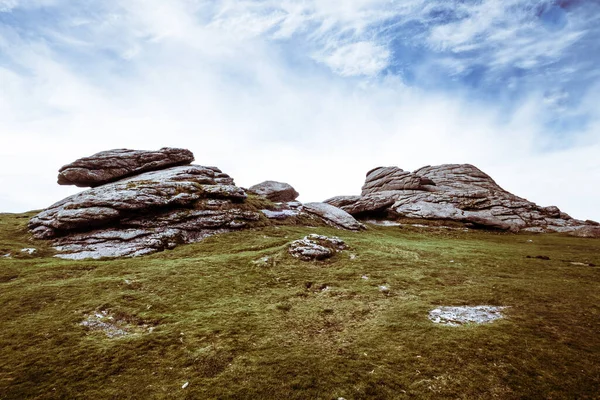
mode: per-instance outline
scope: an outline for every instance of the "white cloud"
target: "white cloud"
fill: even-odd
[[[373,76],[378,74],[389,65],[390,53],[388,49],[382,46],[369,42],[364,41],[353,43],[332,49],[327,54],[314,57],[325,64],[338,74],[345,77],[350,76]]]

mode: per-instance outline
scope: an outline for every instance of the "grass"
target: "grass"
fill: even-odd
[[[553,235],[512,234],[432,228],[374,227],[364,232],[346,232],[327,227],[278,226],[217,236],[195,244],[141,258],[98,261],[56,260],[46,242],[32,240],[24,228],[31,214],[0,214],[0,399],[48,398],[231,399],[365,399],[448,399],[598,399],[600,382],[600,240]],[[439,305],[508,305],[507,318],[487,325],[450,327],[436,325],[427,320],[428,311]],[[311,233],[341,236],[351,248],[326,261],[309,263],[291,258],[286,252],[287,243]],[[132,327],[132,334],[114,339],[79,325],[86,315],[103,310]],[[28,246],[39,250],[33,256],[19,251]],[[379,290],[380,284],[390,287],[388,294]],[[10,251],[12,258],[1,257]]]

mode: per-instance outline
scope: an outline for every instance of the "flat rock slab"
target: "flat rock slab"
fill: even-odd
[[[95,187],[144,172],[153,171],[175,166],[190,164],[194,159],[192,152],[186,149],[170,148],[163,148],[157,151],[153,151],[122,149],[117,149],[105,151],[86,157],[77,160],[60,168],[58,178],[58,185],[75,185],[79,187]]]
[[[487,306],[465,306],[453,307],[449,306],[439,307],[430,311],[429,318],[434,323],[452,326],[458,326],[471,323],[480,324],[490,323],[498,319],[504,318],[504,317],[501,311],[507,307]]]
[[[320,217],[330,224],[336,227],[351,230],[356,230],[365,229],[364,225],[356,220],[352,215],[341,209],[332,205],[325,203],[307,203],[303,205],[303,211],[316,215]]]

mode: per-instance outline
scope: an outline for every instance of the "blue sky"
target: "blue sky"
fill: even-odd
[[[191,148],[199,164],[219,166],[244,187],[268,179],[285,180],[297,188],[303,201],[318,201],[334,195],[359,193],[366,171],[377,165],[395,165],[408,170],[439,163],[473,163],[491,175],[505,188],[542,205],[555,204],[576,217],[599,219],[600,156],[600,2],[589,0],[404,0],[349,0],[341,2],[305,0],[219,1],[187,0],[72,1],[62,0],[0,0],[0,153],[0,211],[20,211],[44,207],[79,189],[55,185],[56,170],[63,164],[101,150],[122,147],[152,149],[170,145]]]

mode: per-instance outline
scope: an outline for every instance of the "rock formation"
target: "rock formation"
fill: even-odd
[[[301,203],[291,202],[276,205],[265,199],[258,202],[260,206],[247,201],[248,194],[241,188],[236,186],[232,178],[217,168],[190,164],[194,157],[189,150],[165,148],[158,151],[118,150],[105,151],[79,160],[62,168],[58,179],[81,186],[87,184],[95,187],[68,197],[52,205],[32,218],[27,225],[36,239],[51,239],[60,257],[73,259],[136,256],[173,248],[179,244],[196,242],[211,235],[238,229],[269,225],[272,219],[295,224],[299,215],[316,224],[333,224],[330,220],[304,211]],[[337,224],[340,228],[359,226],[358,222],[351,218]]]
[[[248,192],[256,194],[265,197],[271,201],[276,202],[290,202],[295,200],[300,194],[290,185],[286,183],[279,182],[273,181],[266,181],[259,184],[253,186],[248,189]]]
[[[326,203],[336,206],[357,217],[370,217],[377,216],[389,219],[408,218],[415,218],[456,221],[476,226],[517,232],[521,230],[537,232],[566,232],[590,236],[595,232],[593,221],[581,221],[572,218],[555,207],[541,207],[527,200],[509,193],[496,184],[492,178],[474,166],[467,164],[448,164],[437,166],[427,166],[410,173],[396,167],[379,167],[368,172],[361,196],[341,196],[328,199]]]

